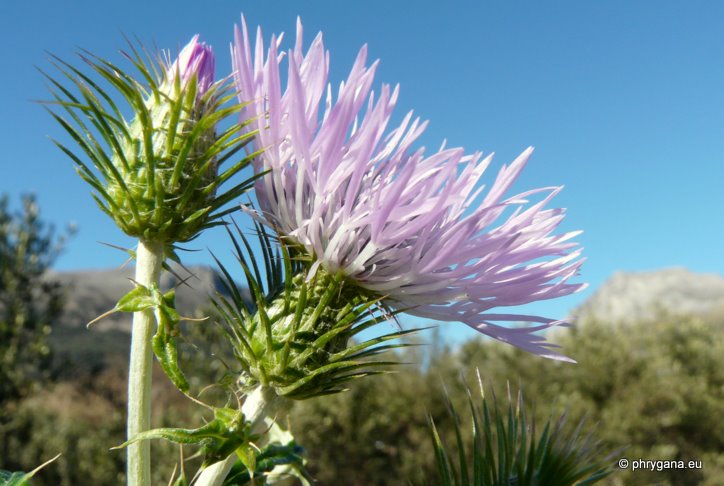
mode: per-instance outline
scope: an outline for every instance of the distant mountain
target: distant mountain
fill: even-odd
[[[126,362],[129,349],[132,314],[128,313],[115,313],[93,324],[90,329],[85,328],[87,323],[115,306],[116,302],[132,288],[133,267],[119,269],[92,270],[68,272],[53,272],[47,277],[61,282],[65,288],[65,302],[64,311],[53,325],[49,339],[54,356],[54,368],[69,376],[103,368]],[[186,283],[180,284],[179,279],[167,272],[162,273],[160,289],[167,290],[176,287],[176,303],[179,313],[186,317],[202,317],[210,306],[210,296],[224,291],[220,274],[211,268],[202,266],[187,267],[190,272],[180,268],[174,270]],[[208,325],[202,322],[198,325]]]
[[[54,273],[49,276],[63,283],[66,290],[65,308],[59,322],[63,327],[77,328],[84,327],[89,321],[111,309],[120,298],[133,288],[132,280],[134,273],[134,267],[125,268]],[[223,291],[220,274],[209,267],[201,266],[191,266],[187,271],[181,268],[175,268],[174,272],[187,282],[181,285],[179,279],[167,271],[162,274],[160,286],[163,291],[176,287],[176,307],[183,316],[197,317],[202,309],[210,305],[210,296]],[[130,313],[116,313],[92,325],[95,331],[117,330],[130,332],[131,318]]]
[[[708,315],[724,311],[724,277],[716,274],[695,273],[683,268],[671,268],[646,272],[617,272],[611,277],[584,303],[573,312],[582,321],[591,316],[614,323],[627,323],[654,318],[661,312],[677,315],[681,314]]]
[[[118,313],[108,317],[86,329],[86,323],[112,308],[120,297],[131,289],[132,268],[54,273],[51,277],[63,282],[67,288],[65,309],[50,334],[50,343],[60,363],[68,362],[74,365],[93,363],[104,367],[113,356],[127,356],[132,315],[125,313]],[[648,272],[617,272],[610,278],[583,304],[572,312],[583,322],[591,316],[612,324],[623,324],[654,318],[660,313],[705,315],[719,312],[724,316],[724,277],[714,274],[697,274],[681,267]],[[189,268],[193,276],[180,268],[179,273],[184,279],[188,277],[188,284],[177,287],[177,308],[183,316],[200,317],[210,302],[209,296],[223,290],[220,275],[209,267],[195,266]],[[164,273],[161,288],[168,289],[177,286],[179,282],[172,274]]]

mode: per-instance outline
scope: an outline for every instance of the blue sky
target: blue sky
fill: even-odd
[[[141,1],[107,2],[0,1],[0,26],[5,36],[0,48],[4,68],[0,81],[0,147],[0,193],[36,192],[45,218],[60,226],[73,220],[80,230],[56,264],[59,269],[106,267],[121,264],[122,255],[97,243],[131,244],[93,205],[88,189],[75,174],[71,164],[47,139],[64,135],[35,100],[49,96],[37,68],[50,69],[45,50],[70,60],[79,46],[116,61],[124,42],[122,34],[139,37],[145,44],[176,50],[197,33],[216,50],[218,76],[230,70],[228,51],[234,25],[243,11],[251,25],[261,24],[266,34],[293,31],[296,15],[301,15],[309,39],[321,29],[331,55],[333,83],[341,81],[361,45],[368,43],[371,57],[382,59],[377,80],[402,86],[398,116],[411,109],[431,122],[423,141],[433,149],[446,137],[450,144],[497,154],[493,168],[510,161],[530,144],[537,150],[515,189],[564,184],[565,188],[555,202],[569,211],[563,230],[584,229],[580,240],[588,257],[580,280],[590,282],[592,288],[576,296],[526,307],[526,311],[562,318],[616,270],[639,271],[680,265],[699,272],[724,273],[721,245],[724,238],[724,163],[724,2],[612,1],[460,1],[443,3],[428,1],[242,1],[230,2]],[[193,246],[227,254],[225,236],[220,232],[204,237]],[[188,254],[188,263],[209,262],[208,252]]]

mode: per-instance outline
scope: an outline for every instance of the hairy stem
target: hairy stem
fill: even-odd
[[[265,427],[264,420],[273,408],[275,404],[276,395],[272,389],[260,386],[257,386],[246,398],[242,407],[242,413],[244,414],[245,420],[252,423],[252,432],[257,433]],[[194,484],[196,486],[221,486],[224,480],[233,466],[237,459],[235,452],[222,461],[213,464],[202,471],[198,479]]]
[[[154,329],[155,318],[153,308],[134,313],[131,342],[128,388],[127,438],[130,439],[142,432],[150,429],[151,411],[151,378],[153,354],[151,341]],[[163,245],[141,241],[137,247],[135,280],[138,284],[148,287],[158,284],[163,261]],[[127,485],[132,486],[151,486],[150,441],[141,441],[127,446]]]

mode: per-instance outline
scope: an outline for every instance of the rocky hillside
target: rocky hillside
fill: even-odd
[[[683,268],[671,268],[648,272],[617,272],[611,277],[582,305],[574,313],[583,320],[590,317],[606,320],[613,323],[627,323],[655,318],[658,313],[706,315],[724,313],[724,277],[716,274],[695,273]]]
[[[53,324],[50,340],[57,368],[67,369],[66,373],[73,375],[77,370],[100,369],[116,361],[124,362],[129,349],[131,322],[131,313],[115,313],[93,324],[89,329],[85,327],[89,321],[113,308],[118,299],[132,289],[133,267],[129,268],[52,273],[48,277],[61,282],[66,288],[64,313]],[[164,271],[161,281],[161,289],[166,290],[176,287],[176,306],[182,316],[201,317],[210,306],[210,296],[223,291],[220,274],[208,267],[194,266],[186,270],[178,268],[173,271],[187,282],[183,285],[173,274]],[[209,325],[205,321],[199,325]]]
[[[64,312],[60,320],[61,326],[73,328],[83,327],[91,320],[112,308],[117,300],[133,288],[132,278],[134,271],[133,267],[115,269],[97,270],[58,273],[50,276],[63,283],[66,289],[66,302]],[[184,285],[172,274],[164,271],[161,281],[161,288],[165,290],[176,287],[177,308],[183,316],[197,316],[202,308],[209,306],[209,296],[223,289],[220,275],[211,268],[202,266],[191,266],[186,270],[179,268],[174,269],[175,273],[186,281]],[[105,331],[118,330],[130,332],[130,314],[116,313],[92,325],[95,331]]]

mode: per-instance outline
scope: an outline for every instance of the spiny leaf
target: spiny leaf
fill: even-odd
[[[272,471],[276,466],[290,466],[294,471],[293,475],[302,480],[302,484],[306,485],[313,483],[313,479],[304,467],[304,460],[302,456],[303,449],[292,441],[284,445],[275,443],[269,444],[257,452],[254,459],[255,463],[255,469],[253,473],[240,462],[235,463],[223,484],[225,486],[238,486],[250,484],[253,477],[260,477]]]
[[[452,404],[447,400],[448,411],[453,419],[455,442],[458,450],[457,467],[453,462],[431,416],[429,420],[440,480],[453,486],[473,484],[483,486],[530,486],[542,484],[593,484],[611,473],[609,462],[610,456],[603,457],[600,443],[581,437],[582,424],[578,425],[572,433],[567,431],[564,416],[557,421],[549,420],[541,433],[536,435],[535,423],[528,423],[521,392],[514,403],[508,391],[508,406],[502,413],[498,408],[494,392],[491,409],[481,386],[480,399],[474,398],[470,388],[466,388],[472,419],[471,426],[472,450],[465,451],[463,435],[463,426]],[[476,405],[477,399],[481,401],[481,408]],[[468,461],[472,461],[472,469],[469,468]]]
[[[29,473],[19,472],[11,472],[3,470],[0,470],[0,486],[27,486],[31,478],[44,467],[58,459],[61,454],[57,454],[56,456],[42,464]]]

